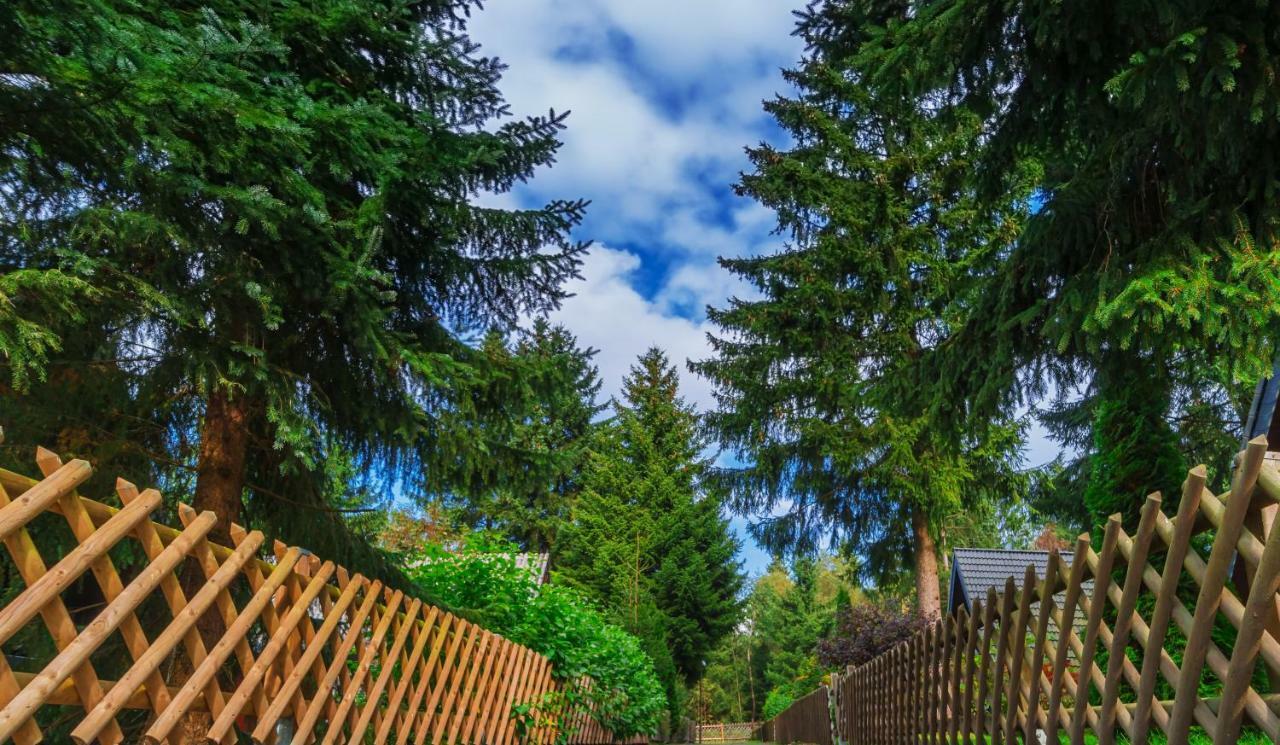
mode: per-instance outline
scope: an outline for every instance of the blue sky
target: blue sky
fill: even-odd
[[[803,44],[792,35],[792,4],[775,0],[492,0],[473,19],[469,30],[484,52],[511,65],[501,86],[516,116],[571,110],[557,164],[512,193],[495,198],[501,205],[530,207],[558,198],[585,198],[593,201],[577,237],[596,241],[568,300],[553,319],[574,331],[583,345],[595,347],[606,396],[614,394],[631,363],[648,347],[657,343],[681,369],[684,395],[703,410],[711,404],[710,386],[684,369],[685,360],[707,357],[705,308],[746,290],[715,264],[716,257],[775,251],[781,238],[772,235],[773,214],[753,202],[736,197],[730,188],[748,165],[742,148],[763,141],[785,144],[785,136],[763,112],[761,102],[786,88],[779,71],[799,60]],[[757,574],[769,561],[744,532],[745,521],[738,517],[733,525],[743,538],[746,569]],[[1028,460],[1037,464],[1052,457],[1053,450],[1037,431]]]

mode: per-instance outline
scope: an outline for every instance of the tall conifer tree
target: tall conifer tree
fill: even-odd
[[[1013,3],[930,0],[898,3],[899,12],[869,25],[856,65],[874,73],[883,94],[981,116],[971,165],[984,202],[1002,202],[1009,188],[1033,174],[1039,207],[1011,252],[993,252],[978,288],[957,311],[959,331],[934,362],[906,381],[908,386],[933,386],[942,405],[978,420],[1044,393],[1051,381],[1062,391],[1085,385],[1093,455],[1085,497],[1095,522],[1118,510],[1132,522],[1143,497],[1156,487],[1175,500],[1184,471],[1178,446],[1209,442],[1189,427],[1184,435],[1169,424],[1211,401],[1234,398],[1236,384],[1269,374],[1280,332],[1280,257],[1278,253],[1280,162],[1269,156],[1280,142],[1280,90],[1273,84],[1280,38],[1280,17],[1271,3],[1142,3],[1089,0],[1064,4],[1048,0]],[[1239,415],[1226,405],[1217,427]]]
[[[708,418],[709,426],[745,465],[720,472],[740,513],[770,515],[756,524],[758,536],[774,551],[811,551],[825,537],[846,541],[853,551],[870,559],[864,566],[883,576],[905,563],[913,569],[920,610],[936,616],[940,609],[938,552],[939,524],[986,488],[1004,498],[1020,487],[1016,469],[1020,432],[1001,419],[959,441],[936,429],[928,393],[900,390],[899,378],[949,336],[951,319],[942,312],[963,290],[965,273],[988,253],[1004,250],[1016,234],[1023,206],[1015,197],[991,209],[975,202],[964,181],[976,120],[880,96],[851,63],[874,20],[852,4],[822,3],[801,14],[797,31],[809,48],[799,66],[783,74],[799,93],[767,102],[766,108],[795,142],[787,150],[764,145],[748,150],[754,170],[744,175],[737,190],[775,211],[785,247],[769,255],[721,259],[721,264],[760,295],[709,311],[720,332],[711,339],[715,356],[692,366],[716,386],[718,407]]]
[[[472,337],[556,306],[584,248],[567,237],[582,215],[582,201],[557,201],[541,209],[513,211],[477,206],[478,193],[506,191],[554,158],[561,114],[511,120],[497,87],[503,65],[481,53],[465,34],[471,0],[335,0],[259,3],[224,0],[192,6],[158,2],[23,0],[0,9],[0,277],[0,345],[18,393],[100,366],[127,381],[123,387],[154,401],[179,402],[185,416],[163,430],[167,451],[193,462],[195,507],[215,510],[223,520],[271,521],[281,536],[343,560],[342,525],[325,507],[327,458],[345,453],[383,472],[423,480],[427,489],[471,488],[502,469],[513,478],[525,469],[524,453],[498,463],[488,456],[496,443],[510,444],[529,398],[530,384],[496,373]]]
[[[592,360],[597,351],[578,347],[576,338],[564,328],[540,319],[509,351],[501,338],[494,334],[485,348],[490,359],[498,362],[518,388],[514,393],[505,386],[494,392],[506,400],[493,400],[491,407],[511,406],[524,414],[504,438],[496,439],[490,453],[497,465],[491,478],[475,482],[470,488],[454,490],[443,497],[453,517],[469,527],[495,530],[530,551],[549,551],[554,545],[583,487],[582,481],[597,416],[606,406],[596,401],[602,384]]]
[[[677,372],[660,349],[652,348],[641,357],[624,382],[623,399],[614,403],[614,418],[601,427],[593,445],[584,477],[584,490],[558,548],[554,563],[560,578],[589,592],[613,612],[624,626],[650,641],[660,674],[664,675],[673,712],[678,704],[679,683],[696,680],[709,653],[739,620],[738,592],[743,582],[736,557],[737,547],[716,494],[705,491],[704,478],[708,466],[696,413],[679,396]]]

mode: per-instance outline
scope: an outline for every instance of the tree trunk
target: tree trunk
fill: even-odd
[[[216,514],[218,519],[210,537],[229,546],[229,527],[231,522],[239,522],[242,508],[242,495],[245,484],[245,466],[249,436],[250,402],[246,395],[231,396],[225,389],[219,388],[211,393],[207,402],[202,428],[194,500],[194,508],[198,511],[210,510]]]
[[[911,514],[914,549],[914,563],[917,598],[920,611],[926,618],[935,619],[941,616],[941,608],[937,548],[929,529],[927,517],[922,509],[913,508]]]
[[[208,537],[212,541],[231,547],[230,524],[241,520],[242,500],[246,476],[245,467],[252,409],[250,399],[243,394],[233,397],[222,387],[209,394],[201,430],[201,439],[197,465],[197,478],[193,505],[197,512],[208,510],[216,514],[217,520]],[[170,740],[180,745],[203,745],[212,720],[208,713],[193,711],[181,718]],[[197,620],[196,626],[208,648],[212,648],[225,631],[221,618],[211,608]],[[207,581],[202,572],[188,561],[181,580],[189,598]],[[193,671],[190,661],[183,655],[175,652],[170,678],[175,681],[185,681]]]

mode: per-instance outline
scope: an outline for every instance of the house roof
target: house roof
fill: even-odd
[[[1037,550],[1016,550],[973,548],[954,548],[953,553],[952,575],[948,611],[954,611],[962,602],[969,609],[974,599],[985,600],[989,587],[999,592],[1003,590],[1008,578],[1012,577],[1017,585],[1021,584],[1027,565],[1034,566],[1037,579],[1043,578],[1048,566],[1049,552]],[[1063,569],[1070,569],[1072,558],[1071,554],[1060,554]]]

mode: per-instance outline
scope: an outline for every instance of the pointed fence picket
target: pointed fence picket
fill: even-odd
[[[83,459],[65,463],[43,448],[36,459],[44,478],[37,480],[0,469],[0,536],[8,555],[5,601],[0,609],[0,741],[31,745],[44,739],[36,714],[46,707],[60,707],[73,724],[71,739],[115,745],[127,739],[119,717],[130,709],[150,712],[130,741],[171,742],[192,733],[210,743],[231,743],[244,736],[264,744],[289,731],[291,743],[367,742],[423,745],[553,743],[561,736],[571,745],[613,742],[615,738],[585,709],[543,711],[523,729],[511,713],[516,704],[541,701],[562,687],[545,657],[454,615],[279,541],[268,547],[264,534],[229,525],[233,546],[220,545],[209,538],[218,516],[179,505],[180,530],[150,520],[163,501],[158,491],[117,482],[118,507],[80,496],[77,491],[93,471]],[[103,600],[96,612],[69,608],[63,597],[74,586],[83,596],[87,582]],[[99,674],[102,650],[121,647],[128,658],[114,681]],[[66,525],[75,543],[36,540],[52,531],[32,529],[34,523]],[[30,641],[17,638],[34,630],[54,652],[46,658],[32,657]],[[113,558],[130,553],[144,558],[123,574]]]
[[[1280,740],[1280,693],[1270,681],[1280,681],[1280,530],[1270,529],[1280,502],[1280,471],[1267,455],[1267,441],[1259,436],[1238,456],[1229,492],[1216,496],[1206,488],[1204,467],[1189,471],[1174,518],[1164,515],[1161,494],[1147,498],[1133,536],[1123,529],[1118,515],[1108,520],[1097,552],[1088,534],[1078,537],[1069,569],[1055,552],[1042,578],[1029,566],[1022,577],[1009,577],[1002,592],[994,591],[865,664],[833,676],[832,713],[809,699],[828,699],[822,687],[765,725],[774,742],[828,745],[833,729],[838,740],[849,745],[1048,742],[1147,743],[1157,733],[1171,745],[1186,745],[1193,736],[1223,744],[1237,742],[1245,725],[1274,742]]]

